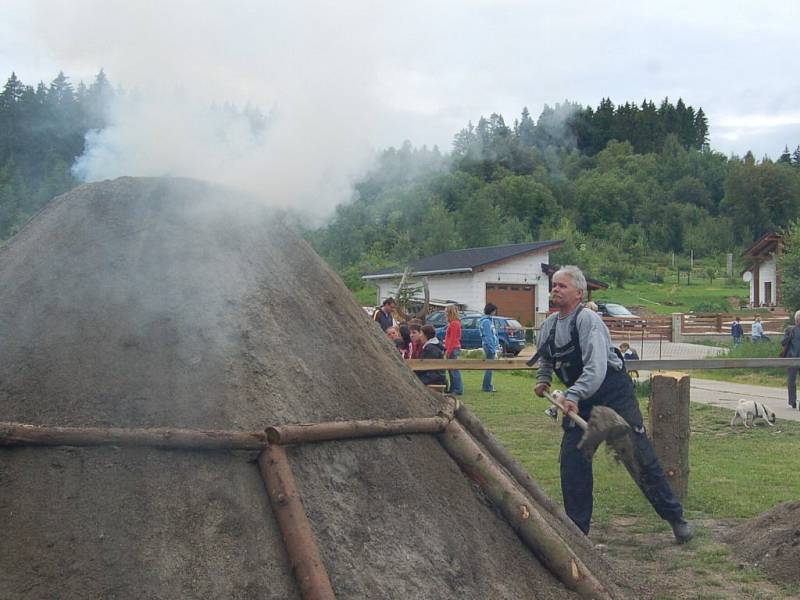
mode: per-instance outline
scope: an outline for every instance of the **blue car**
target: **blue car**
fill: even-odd
[[[525,332],[518,320],[509,317],[493,316],[493,321],[498,336],[502,354],[505,355],[509,354],[516,356],[526,345]],[[463,314],[461,320],[462,328],[461,345],[462,349],[472,349],[481,348],[482,344],[479,327],[479,320],[483,315],[479,313]],[[444,340],[448,326],[444,325],[436,328],[436,335],[440,340]]]

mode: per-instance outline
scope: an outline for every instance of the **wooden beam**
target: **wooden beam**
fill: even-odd
[[[258,462],[261,474],[268,492],[273,511],[277,519],[290,563],[304,600],[336,600],[328,574],[322,561],[316,540],[302,503],[285,450],[282,446],[271,445],[259,454]]]
[[[612,595],[588,568],[569,545],[550,525],[529,499],[491,458],[485,454],[459,422],[454,419],[439,437],[442,444],[467,475],[477,483],[523,541],[550,571],[568,588],[577,592],[581,597],[596,599],[611,599]]]
[[[795,368],[800,367],[800,358],[763,358],[717,359],[709,358],[705,359],[666,359],[626,361],[626,367],[630,370],[681,370],[741,368]],[[413,371],[454,369],[463,370],[537,370],[538,366],[528,367],[524,359],[502,359],[498,360],[470,359],[444,360],[438,359],[414,359],[405,361]]]
[[[495,437],[490,433],[476,415],[464,404],[460,402],[455,414],[458,420],[477,441],[481,443],[492,456],[543,509],[562,522],[587,549],[593,548],[591,542],[567,515],[562,507],[551,499],[539,484]]]
[[[386,420],[373,419],[369,420],[342,421],[275,426],[269,427],[266,431],[267,438],[270,444],[290,444],[369,437],[424,433],[439,433],[444,430],[451,419],[439,416]]]
[[[536,367],[527,367],[525,359],[499,359],[495,360],[475,359],[411,359],[405,361],[414,371],[433,370],[515,370],[536,369]]]
[[[147,446],[172,449],[231,450],[259,450],[265,448],[267,440],[264,432],[177,429],[161,428],[146,429],[136,428],[131,429],[115,428],[42,426],[9,422],[0,422],[0,446],[32,445],[41,446],[88,446],[107,445],[130,446]]]

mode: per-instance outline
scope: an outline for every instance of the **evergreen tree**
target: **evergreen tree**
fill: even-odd
[[[790,153],[787,145],[777,161],[780,165],[781,164],[791,165],[792,161],[792,157]]]
[[[695,134],[693,147],[701,149],[708,143],[708,121],[702,108],[699,108],[694,119],[694,128]]]

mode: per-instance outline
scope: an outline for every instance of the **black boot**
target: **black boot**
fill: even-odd
[[[678,544],[682,544],[691,540],[694,536],[692,528],[684,518],[679,519],[681,520],[670,523],[673,530],[673,533]]]

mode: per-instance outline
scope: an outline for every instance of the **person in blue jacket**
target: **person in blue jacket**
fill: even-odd
[[[494,324],[493,316],[497,313],[497,307],[491,303],[486,303],[484,310],[484,314],[479,321],[479,329],[481,337],[483,351],[487,360],[495,360],[499,344],[498,338]],[[492,384],[492,370],[486,370],[483,378],[482,391],[487,392],[496,392]]]
[[[737,316],[731,326],[731,333],[733,340],[733,346],[739,346],[743,337],[743,328],[740,317]]]

